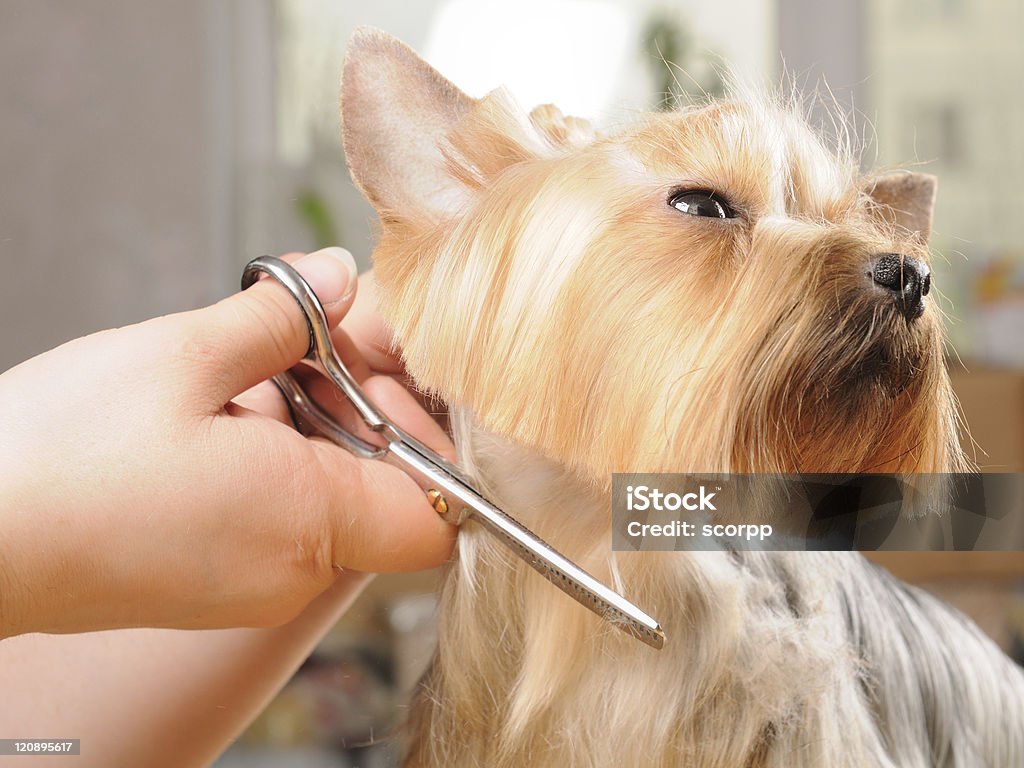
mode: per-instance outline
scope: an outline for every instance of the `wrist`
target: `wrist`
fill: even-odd
[[[16,568],[10,551],[13,545],[10,540],[8,526],[1,524],[5,521],[0,520],[0,640],[30,631],[25,626],[25,611],[22,586],[16,576]],[[7,516],[1,511],[0,515]]]
[[[65,559],[61,553],[53,551],[59,526],[39,513],[40,505],[48,505],[42,482],[32,470],[33,460],[20,461],[10,456],[0,456],[0,464],[8,469],[0,477],[0,639],[33,632],[47,631],[52,618],[44,615],[46,606],[42,596],[57,594],[53,579],[53,565]]]
[[[50,585],[41,581],[38,573],[50,559],[42,550],[51,528],[38,513],[40,507],[48,504],[47,495],[53,482],[45,445],[44,430],[33,429],[34,414],[24,383],[18,380],[17,374],[32,366],[30,361],[0,375],[0,399],[4,404],[4,433],[0,445],[0,639],[40,630],[40,624],[31,605],[37,597],[48,592]]]

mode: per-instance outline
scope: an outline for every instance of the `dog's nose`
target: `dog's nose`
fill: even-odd
[[[928,295],[931,285],[930,270],[924,263],[911,257],[893,253],[881,254],[875,261],[870,274],[874,283],[890,292],[901,314],[909,321],[916,320],[924,311],[923,298]]]

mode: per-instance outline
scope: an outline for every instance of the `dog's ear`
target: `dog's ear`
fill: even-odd
[[[937,186],[937,178],[929,174],[909,172],[887,174],[873,177],[868,179],[865,190],[871,199],[878,205],[877,212],[884,220],[919,236],[926,244],[931,234],[933,213]]]
[[[471,109],[476,101],[463,93],[420,58],[407,46],[384,32],[367,27],[359,27],[348,45],[342,73],[341,109],[345,155],[353,180],[382,216],[400,216],[406,211],[442,213],[456,209],[463,203],[469,191],[447,171],[441,147],[447,134]]]

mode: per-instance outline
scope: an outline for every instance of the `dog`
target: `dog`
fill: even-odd
[[[1024,766],[1024,674],[964,617],[921,590],[902,584],[855,553],[611,552],[609,515],[610,479],[614,472],[948,472],[970,467],[957,441],[957,409],[944,366],[942,329],[932,295],[928,248],[936,179],[920,173],[861,175],[854,152],[819,139],[794,106],[736,88],[732,98],[654,115],[608,136],[548,105],[526,113],[501,89],[479,100],[467,97],[395,38],[364,28],[350,42],[342,78],[343,140],[352,178],[378,212],[382,228],[373,258],[383,309],[417,386],[447,402],[461,465],[490,498],[592,573],[659,618],[669,634],[664,651],[647,648],[564,597],[469,521],[439,591],[439,647],[410,708],[407,766],[697,766],[704,767],[940,766]]]

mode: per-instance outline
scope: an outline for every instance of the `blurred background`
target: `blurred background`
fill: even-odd
[[[338,138],[338,75],[348,36],[361,23],[380,27],[405,41],[474,97],[505,83],[526,107],[550,101],[612,129],[639,113],[722,88],[721,67],[769,84],[785,76],[809,93],[829,89],[865,144],[865,167],[915,167],[941,177],[933,243],[937,287],[952,341],[950,365],[984,467],[990,471],[1024,471],[1024,101],[1022,97],[1024,4],[987,0],[735,0],[724,4],[677,0],[373,0],[184,0],[140,3],[129,0],[0,0],[0,370],[81,334],[209,303],[235,290],[242,265],[252,256],[340,243],[368,267],[375,217],[348,179]],[[402,702],[431,651],[433,574],[379,579],[270,708],[218,765],[369,766],[393,765],[395,748],[385,737],[400,718]],[[1020,555],[949,560],[904,558],[890,565],[967,606],[1003,646],[1012,649],[1023,612],[1014,586]]]

